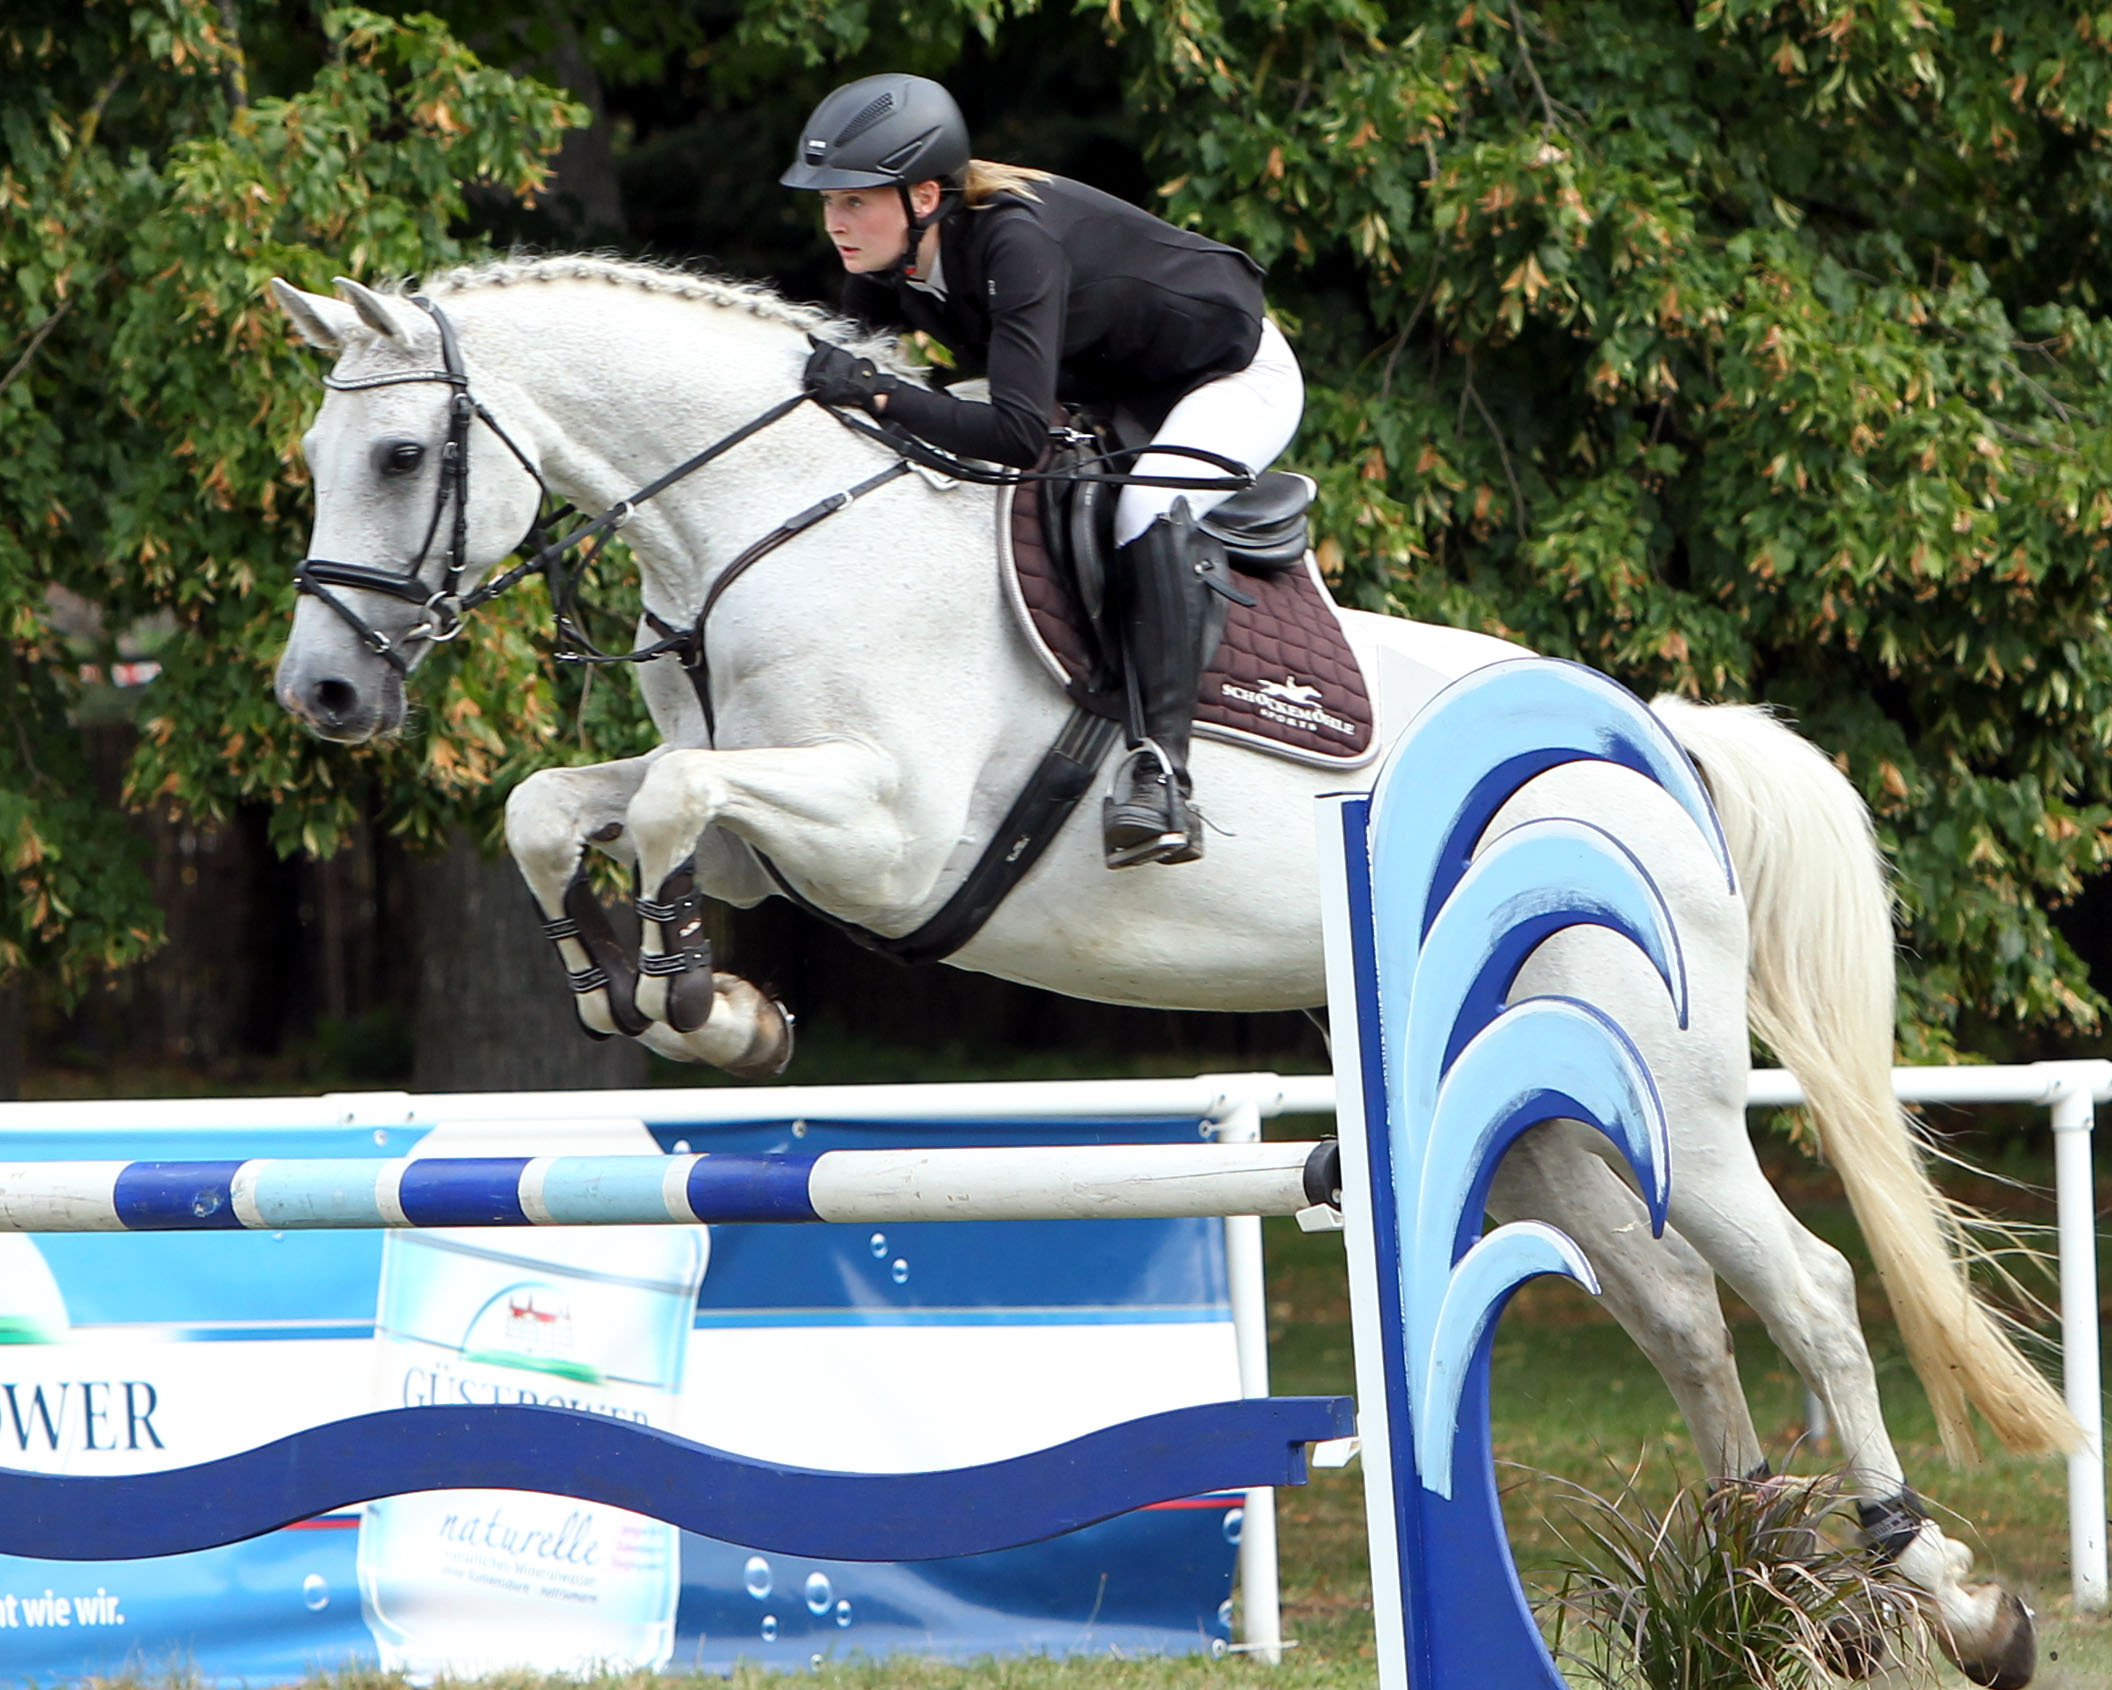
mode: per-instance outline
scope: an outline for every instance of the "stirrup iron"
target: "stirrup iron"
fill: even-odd
[[[1190,861],[1201,855],[1198,826],[1173,760],[1157,739],[1147,737],[1132,749],[1115,776],[1119,797],[1112,792],[1102,800],[1104,864],[1111,870],[1157,862]],[[1137,788],[1149,777],[1141,772],[1147,759],[1158,763],[1157,778],[1163,797],[1162,813],[1156,817],[1145,813],[1147,803],[1159,808],[1158,798],[1140,799]]]

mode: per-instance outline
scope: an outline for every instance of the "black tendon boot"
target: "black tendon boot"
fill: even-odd
[[[1195,528],[1185,500],[1122,548],[1114,586],[1120,595],[1129,754],[1102,808],[1106,866],[1121,868],[1152,862],[1179,863],[1197,860],[1203,855],[1202,820],[1192,803],[1187,758],[1199,683],[1223,631],[1227,598],[1243,596],[1230,586],[1221,548]]]

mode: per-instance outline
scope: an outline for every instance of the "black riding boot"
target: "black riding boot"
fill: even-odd
[[[1151,862],[1186,863],[1203,855],[1202,820],[1192,803],[1187,756],[1200,681],[1222,633],[1226,607],[1215,585],[1226,569],[1217,544],[1196,531],[1184,499],[1140,536],[1121,547],[1114,586],[1119,593],[1130,754],[1102,808],[1106,866],[1120,868]]]

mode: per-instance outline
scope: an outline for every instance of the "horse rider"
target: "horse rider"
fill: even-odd
[[[1287,446],[1303,411],[1303,377],[1283,334],[1265,317],[1260,267],[1244,253],[1177,227],[1096,189],[1046,172],[974,159],[962,113],[944,86],[919,76],[882,73],[836,88],[809,116],[783,185],[820,194],[823,226],[845,269],[844,313],[872,330],[920,329],[988,378],[988,402],[967,400],[895,378],[841,347],[819,341],[805,371],[806,389],[825,404],[861,408],[950,453],[1022,468],[1034,468],[1048,448],[1059,399],[1124,409],[1160,443],[1207,449],[1260,472]],[[1114,514],[1118,561],[1110,586],[1124,653],[1129,754],[1102,809],[1108,866],[1197,860],[1204,844],[1186,759],[1199,684],[1224,620],[1194,540],[1193,518],[1232,492],[1125,485]],[[1145,454],[1136,474],[1207,477],[1217,472],[1192,457]]]

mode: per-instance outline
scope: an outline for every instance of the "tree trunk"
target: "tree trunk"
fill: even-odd
[[[556,950],[538,931],[535,908],[511,861],[485,859],[465,832],[456,831],[444,856],[419,862],[413,872],[419,971],[415,1013],[413,1086],[420,1092],[626,1088],[646,1083],[647,1054],[629,1039],[591,1040],[577,1022]]]
[[[555,160],[550,194],[551,206],[574,239],[585,243],[620,240],[625,236],[625,220],[610,123],[601,83],[570,18],[557,5],[548,5],[544,12],[556,38],[547,60],[535,68],[589,108],[592,123],[586,128],[566,132]]]
[[[28,998],[19,981],[0,981],[0,1102],[14,1101],[20,1097],[26,1068]]]

